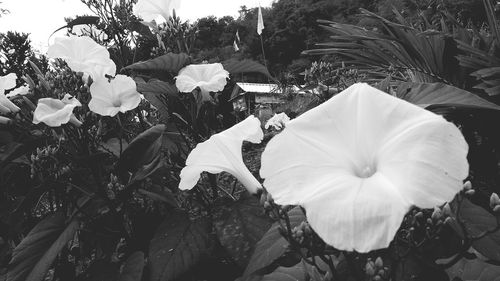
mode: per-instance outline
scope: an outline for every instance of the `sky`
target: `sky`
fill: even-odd
[[[9,10],[11,14],[3,15],[0,19],[0,32],[14,31],[30,33],[30,38],[34,47],[39,50],[46,50],[49,43],[48,39],[52,32],[65,25],[64,17],[73,17],[86,14],[93,15],[87,7],[78,0],[0,0],[0,7]],[[181,19],[188,20],[192,22],[199,18],[211,15],[219,17],[229,15],[237,17],[240,6],[245,5],[250,8],[258,6],[259,4],[263,7],[271,6],[273,0],[182,0],[180,9],[176,12]],[[63,36],[66,30],[61,30],[52,37],[50,41],[57,36]]]

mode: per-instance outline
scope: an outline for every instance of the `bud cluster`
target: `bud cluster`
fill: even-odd
[[[268,213],[273,209],[273,205],[275,205],[274,201],[271,194],[266,191],[265,188],[261,195],[260,200],[260,204],[263,205],[264,208],[267,213]]]
[[[110,182],[107,184],[106,189],[106,193],[109,199],[111,200],[115,200],[116,198],[116,194],[124,190],[125,188],[125,186],[119,182],[118,177],[113,174],[110,174]]]
[[[365,267],[365,271],[366,275],[368,278],[368,280],[379,281],[385,280],[389,280],[389,270],[387,266],[384,266],[383,261],[381,257],[377,257],[374,262],[371,258],[368,258]]]
[[[470,181],[466,181],[468,182],[465,182],[463,186],[463,190],[465,194],[465,195],[470,196],[471,196],[475,194],[475,190],[472,187],[472,185]]]
[[[292,238],[300,244],[302,244],[303,243],[305,239],[310,239],[311,236],[313,232],[308,222],[302,221],[300,225],[297,226],[292,229]]]
[[[497,193],[492,193],[490,197],[490,206],[492,210],[496,213],[500,213],[500,198]]]
[[[54,179],[58,179],[70,172],[71,168],[69,165],[63,163],[58,159],[59,153],[59,148],[54,146],[49,146],[42,148],[37,148],[35,152],[31,155],[30,159],[31,161],[30,165],[31,179],[35,178],[37,175],[43,178],[48,177],[53,177]]]
[[[425,241],[438,240],[444,225],[450,222],[452,213],[449,204],[447,203],[441,207],[436,207],[432,210],[414,208],[405,219],[404,223],[405,227],[404,230],[404,237],[412,246],[421,246]]]

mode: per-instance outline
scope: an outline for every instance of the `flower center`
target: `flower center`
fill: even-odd
[[[372,176],[376,171],[376,167],[375,167],[371,165],[368,165],[363,167],[359,169],[357,169],[355,170],[356,176],[360,177],[361,178],[368,178]]]

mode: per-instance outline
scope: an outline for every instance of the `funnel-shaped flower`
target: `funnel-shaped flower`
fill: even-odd
[[[225,71],[221,63],[214,63],[212,64],[200,64],[196,65],[192,64],[187,66],[180,70],[178,75],[176,78],[176,85],[180,92],[186,92],[184,93],[192,92],[195,88],[200,87],[203,100],[207,100],[210,99],[209,92],[215,92],[222,91],[227,83],[227,78],[229,78],[229,72]]]
[[[276,114],[267,121],[265,125],[265,129],[269,129],[269,127],[272,127],[276,130],[280,130],[284,128],[286,124],[290,121],[290,119],[283,111],[282,113]]]
[[[468,146],[458,128],[440,116],[364,84],[355,84],[314,109],[289,122],[284,130],[270,141],[262,155],[261,177],[265,178],[264,185],[278,204],[300,204],[305,208],[310,225],[325,242],[341,250],[353,250],[364,252],[387,247],[392,240],[406,213],[412,205],[422,208],[430,208],[451,200],[462,187],[462,182],[468,174],[467,150]]]
[[[241,150],[243,141],[248,141],[254,143],[260,143],[263,138],[263,133],[261,129],[259,119],[253,116],[249,116],[245,120],[222,132],[211,136],[207,141],[200,143],[190,153],[186,161],[186,167],[183,168],[180,175],[181,179],[179,187],[182,190],[190,189],[194,187],[200,178],[200,174],[204,171],[215,174],[224,171],[233,175],[252,193],[256,192],[261,186],[259,182],[251,173],[245,165],[242,158],[242,152]]]
[[[100,80],[94,81],[90,87],[90,90],[92,98],[89,104],[90,110],[104,116],[114,116],[119,112],[125,112],[133,109],[137,107],[141,101],[141,95],[137,92],[135,81],[130,77],[123,75],[118,75],[109,82],[106,80]]]
[[[48,49],[47,55],[51,58],[59,58],[65,60],[69,67],[76,72],[82,72],[87,75],[91,76],[93,80],[105,79],[105,74],[112,76],[114,76],[116,71],[116,66],[110,58],[109,53],[106,48],[98,44],[92,39],[86,36],[79,37],[75,36],[71,36],[69,37],[63,37],[55,38],[55,42]]]
[[[66,94],[62,100],[50,98],[42,98],[38,100],[38,104],[35,110],[34,114],[33,123],[35,124],[44,123],[51,127],[58,127],[69,122],[73,123],[77,126],[81,126],[81,122],[72,114],[74,108],[82,104],[75,98],[68,94]]]
[[[168,20],[173,9],[178,10],[180,6],[180,0],[139,0],[133,8],[133,13],[137,16],[141,18],[145,21],[150,22],[154,20],[157,20],[160,15],[166,20]]]
[[[13,88],[16,86],[16,82],[17,76],[14,72],[4,76],[0,76],[0,113],[5,114],[13,112],[17,112],[21,109],[13,103],[13,102],[9,100],[5,94],[5,91]]]

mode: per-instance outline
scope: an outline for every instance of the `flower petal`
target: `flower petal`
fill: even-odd
[[[180,0],[138,0],[133,9],[133,13],[141,18],[145,21],[150,22],[157,19],[160,15],[166,20],[170,19],[170,14],[173,9],[177,10],[180,6]]]
[[[387,247],[390,243],[401,224],[405,214],[411,205],[400,196],[395,187],[385,177],[378,173],[369,178],[363,179],[356,177],[349,173],[335,172],[330,172],[327,180],[323,181],[323,186],[317,186],[320,190],[303,205],[307,212],[307,217],[310,224],[319,236],[328,244],[333,245],[340,250],[366,252]]]
[[[259,119],[253,116],[249,116],[245,120],[222,132],[211,136],[209,140],[198,144],[189,155],[186,161],[186,167],[183,168],[180,175],[181,179],[179,186],[180,190],[192,189],[200,178],[200,174],[204,171],[211,173],[219,173],[223,171],[230,173],[234,176],[252,193],[256,192],[261,186],[245,165],[242,158],[241,146],[244,140],[254,143],[260,143],[263,138],[263,133],[260,127],[260,123]]]
[[[290,119],[283,111],[282,113],[276,114],[267,121],[265,125],[265,129],[269,129],[269,127],[273,127],[276,130],[281,130],[290,120]]]
[[[176,85],[180,92],[189,92],[193,91],[196,87],[200,87],[203,92],[215,92],[222,91],[227,83],[227,78],[229,78],[229,73],[223,68],[222,64],[218,63],[211,64],[197,64],[199,65],[192,64],[187,66],[179,71],[179,74],[176,78]]]
[[[26,95],[28,94],[30,89],[29,86],[25,85],[23,86],[21,86],[11,91],[7,94],[6,93],[6,97],[14,97],[18,95]]]
[[[394,234],[405,213],[411,205],[427,208],[452,200],[454,195],[462,188],[462,181],[468,174],[467,152],[468,146],[457,127],[440,116],[382,92],[365,84],[355,84],[324,103],[289,122],[284,130],[270,141],[262,156],[261,177],[265,178],[264,185],[278,204],[302,204],[312,216],[318,216],[310,223],[323,239],[338,249],[365,251],[387,247],[390,241],[387,237]],[[355,212],[352,218],[355,230],[370,225],[361,232],[376,233],[372,240],[360,239],[348,243],[350,232],[329,230],[344,228],[342,210],[350,204],[368,206],[370,210]],[[381,222],[369,213],[379,211],[387,228],[384,232],[375,226]],[[339,194],[346,194],[349,190],[359,190],[355,197],[351,196],[348,202],[338,200]],[[340,181],[331,178],[345,174],[357,178],[358,182]],[[384,208],[395,210],[390,212],[383,212]],[[364,182],[359,189],[358,181]],[[388,186],[392,186],[391,192],[387,191]],[[376,194],[386,194],[381,197]]]
[[[0,93],[0,105],[1,105],[6,108],[7,108],[9,112],[13,112],[14,113],[20,111],[20,108],[11,101],[2,93]]]
[[[14,73],[10,73],[4,76],[0,76],[0,93],[4,94],[3,93],[3,91],[11,89],[15,87],[16,85],[17,75]]]
[[[69,122],[72,115],[73,109],[77,106],[81,106],[81,104],[76,98],[72,98],[70,95],[66,94],[62,101],[61,100],[50,98],[42,98],[38,100],[38,104],[36,109],[35,109],[33,121],[34,124],[44,123],[49,126],[54,127],[58,127]]]
[[[47,53],[50,58],[59,58],[65,60],[71,69],[76,72],[82,72],[88,75],[91,75],[94,80],[102,79],[105,73],[114,77],[116,70],[116,66],[110,58],[109,53],[106,48],[96,43],[94,40],[87,36],[82,36],[80,37],[74,36],[62,37],[55,38],[55,42],[48,49]]]
[[[118,75],[109,82],[106,80],[100,80],[94,81],[90,87],[92,98],[89,104],[90,110],[104,116],[113,116],[120,112],[125,112],[133,109],[137,107],[141,100],[141,96],[137,91],[135,81],[130,77],[123,75]]]

